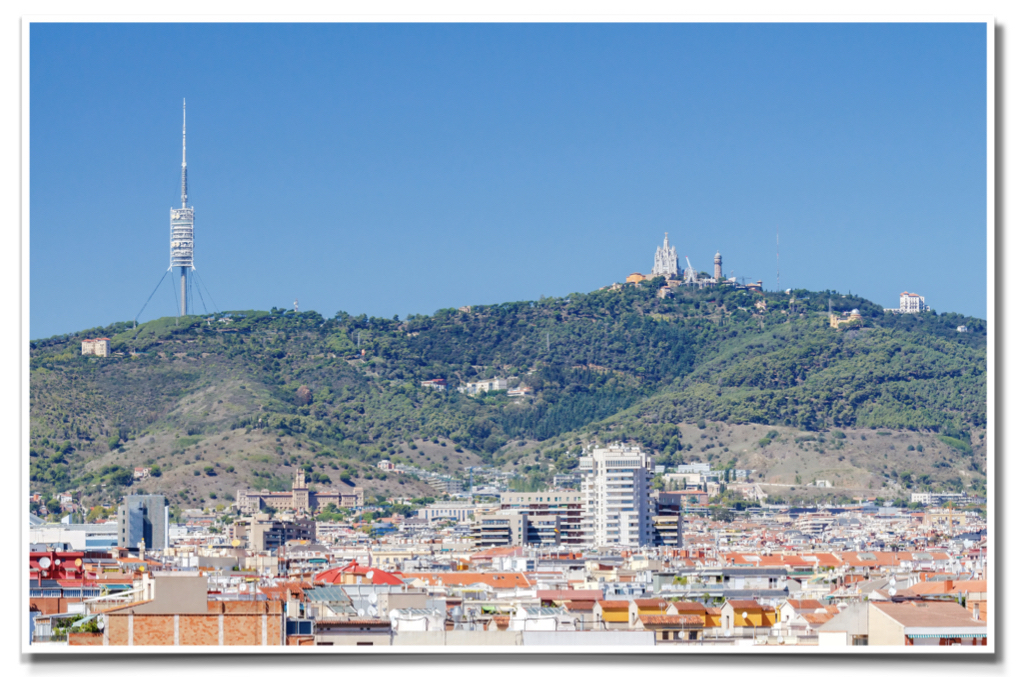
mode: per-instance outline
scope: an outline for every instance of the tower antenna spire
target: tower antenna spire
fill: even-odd
[[[186,125],[186,99],[183,103],[182,151],[181,184],[181,206],[178,210],[171,208],[171,229],[170,268],[180,268],[181,273],[180,310],[180,316],[187,315],[187,272],[194,269],[194,208],[187,205]]]
[[[183,135],[182,158],[182,181],[181,192],[182,207],[186,208],[187,204],[187,174],[186,151],[186,98],[183,101]]]

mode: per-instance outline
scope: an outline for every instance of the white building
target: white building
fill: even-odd
[[[458,392],[473,396],[485,392],[508,389],[508,383],[507,379],[494,378],[466,384],[458,387]]]
[[[658,247],[654,256],[654,262],[650,277],[663,276],[669,278],[680,276],[680,268],[678,262],[678,258],[675,247],[669,245],[668,234],[665,233],[664,243],[662,247]]]
[[[93,339],[86,339],[82,341],[81,354],[84,355],[109,356],[110,352],[110,339],[104,337]]]
[[[459,521],[472,519],[477,507],[469,502],[437,502],[417,510],[417,517],[429,521],[443,520],[446,519]]]
[[[581,458],[579,468],[583,477],[582,488],[585,505],[584,528],[591,545],[627,547],[648,546],[654,544],[650,505],[650,481],[653,476],[653,461],[637,447],[613,445],[606,449],[597,448]]]
[[[928,309],[923,296],[905,291],[900,294],[900,302],[899,313],[919,313]]]

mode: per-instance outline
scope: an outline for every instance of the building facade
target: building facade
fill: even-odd
[[[544,492],[505,492],[501,494],[501,510],[506,511],[511,510],[527,516],[529,526],[541,523],[541,518],[557,518],[556,527],[560,533],[559,542],[564,545],[582,546],[584,542],[583,521],[584,508],[583,495],[580,491],[546,491]]]
[[[458,387],[458,392],[473,396],[485,392],[508,389],[508,383],[507,379],[495,378],[476,382],[471,382]]]
[[[653,476],[653,461],[637,447],[613,445],[608,448],[595,448],[580,459],[580,471],[583,475],[584,519],[584,532],[587,544],[602,547],[635,547],[652,545],[654,539],[650,503],[650,481]]]
[[[142,546],[147,549],[161,550],[168,547],[169,506],[165,497],[161,495],[131,495],[124,498],[123,503],[118,509],[118,547],[137,548]]]
[[[241,513],[250,514],[260,512],[266,508],[309,513],[331,504],[344,508],[358,508],[363,506],[363,489],[351,487],[344,484],[339,488],[323,491],[310,490],[307,486],[303,469],[296,469],[292,490],[288,492],[263,492],[243,490],[238,490],[236,503]]]
[[[899,313],[919,313],[928,309],[923,296],[905,291],[900,294],[900,302]]]
[[[86,339],[82,341],[81,350],[81,355],[109,356],[110,352],[110,338],[104,338]]]
[[[675,247],[669,245],[668,237],[668,233],[665,233],[663,246],[657,248],[654,257],[654,262],[650,277],[661,276],[668,278],[678,277],[680,273],[680,269],[678,263],[678,258]]]

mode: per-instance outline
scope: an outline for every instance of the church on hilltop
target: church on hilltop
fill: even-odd
[[[668,279],[678,278],[681,272],[675,247],[669,246],[668,233],[665,232],[663,246],[658,247],[654,256],[654,262],[650,277],[663,276]]]

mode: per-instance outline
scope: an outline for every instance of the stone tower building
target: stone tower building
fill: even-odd
[[[722,259],[721,255],[719,251],[715,254],[714,261],[714,277],[718,282],[722,280]]]

